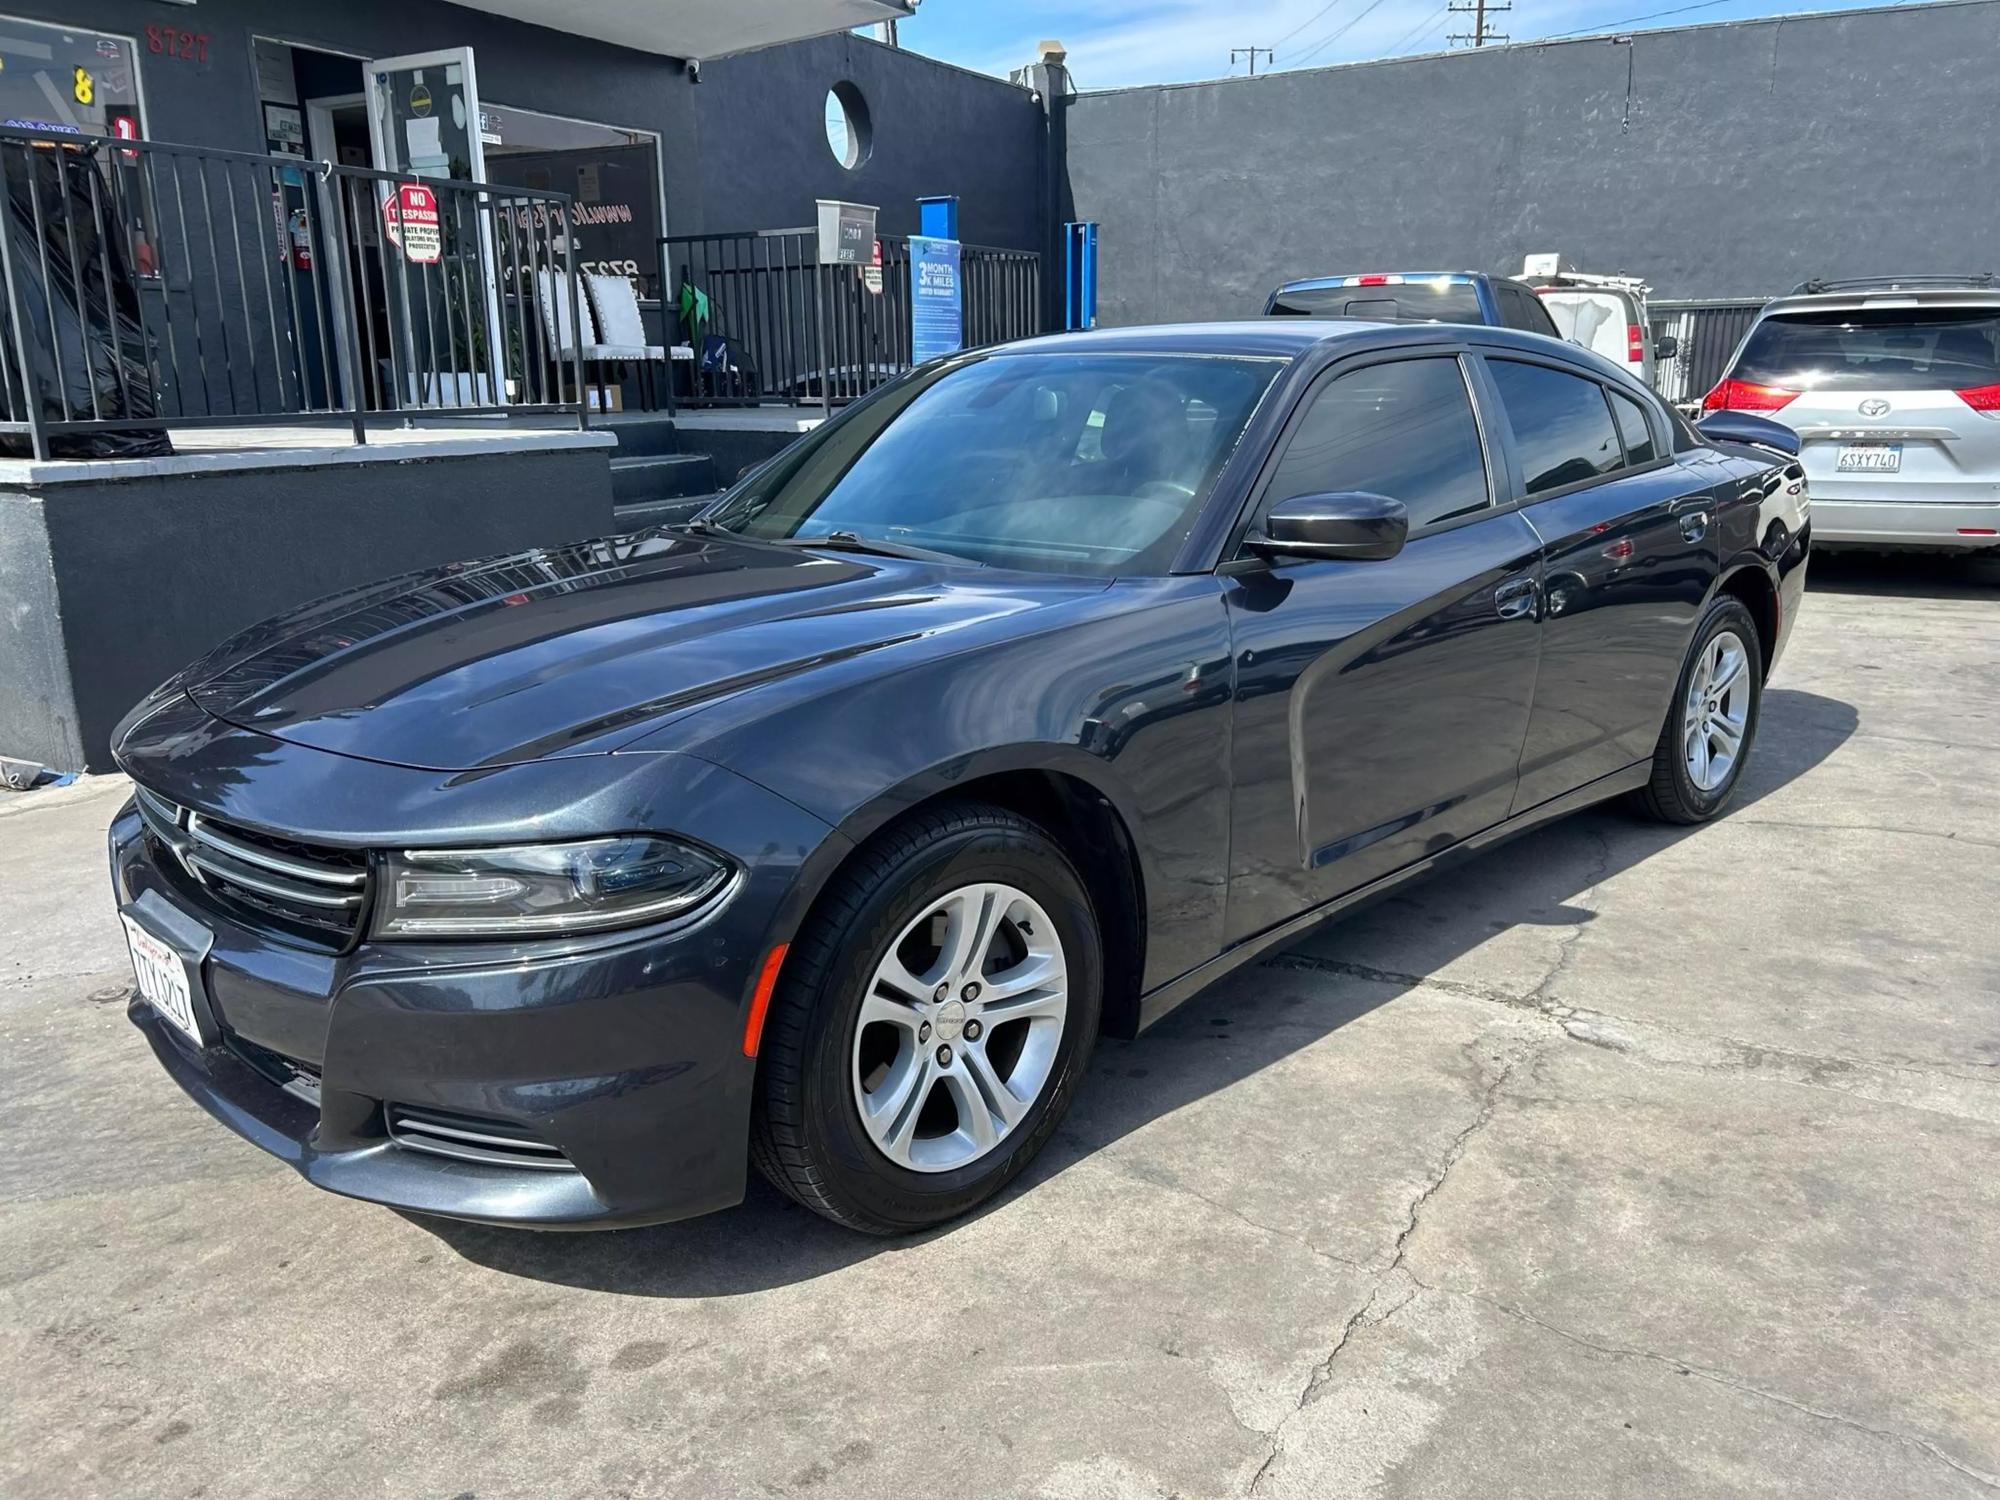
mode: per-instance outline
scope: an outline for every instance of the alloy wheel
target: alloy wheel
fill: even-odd
[[[1703,792],[1715,792],[1727,783],[1739,763],[1748,726],[1751,696],[1749,656],[1742,640],[1735,632],[1726,630],[1717,634],[1706,646],[1690,678],[1683,714],[1683,744],[1685,765],[1692,783]]]
[[[985,883],[961,886],[939,897],[904,928],[875,968],[864,996],[853,1044],[852,1089],[861,1120],[872,1142],[893,1162],[912,1171],[942,1172],[966,1166],[992,1153],[1025,1118],[1049,1082],[1060,1048],[1069,995],[1064,951],[1056,925],[1039,903],[1016,886]]]

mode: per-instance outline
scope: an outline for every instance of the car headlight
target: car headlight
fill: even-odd
[[[726,883],[731,869],[719,858],[676,841],[649,835],[626,835],[568,843],[463,850],[402,850],[386,856],[376,932],[387,938],[559,935],[634,925],[666,918],[697,906]]]

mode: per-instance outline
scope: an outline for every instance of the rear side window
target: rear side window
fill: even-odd
[[[1609,392],[1618,431],[1624,443],[1627,463],[1633,467],[1649,463],[1661,456],[1659,446],[1640,402],[1614,391]]]
[[[1337,377],[1318,392],[1281,458],[1266,497],[1273,503],[1307,494],[1358,490],[1400,500],[1408,508],[1411,530],[1481,511],[1491,503],[1483,452],[1464,377],[1455,358],[1426,358],[1374,365]]]
[[[1447,322],[1481,324],[1484,320],[1473,285],[1467,283],[1417,281],[1398,285],[1283,289],[1274,295],[1268,314],[1274,316],[1350,317],[1381,321]]]
[[[1504,282],[1495,286],[1503,325],[1525,331],[1556,336],[1555,326],[1546,309],[1542,307],[1537,297],[1519,287]]]
[[[1775,314],[1755,326],[1731,375],[1740,381],[1795,390],[1961,390],[2000,384],[2000,308],[1877,308]]]
[[[1489,359],[1488,365],[1497,386],[1530,496],[1609,474],[1620,467],[1624,458],[1605,392],[1598,382],[1545,366],[1504,359]]]

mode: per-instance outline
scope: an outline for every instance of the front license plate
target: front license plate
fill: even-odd
[[[167,943],[148,932],[133,919],[121,913],[139,991],[155,1010],[200,1045],[202,1040],[194,1012],[187,965],[179,953]]]
[[[1841,447],[1837,457],[1837,473],[1895,473],[1900,471],[1902,444],[1854,444]]]

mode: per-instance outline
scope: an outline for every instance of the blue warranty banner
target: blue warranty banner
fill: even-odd
[[[913,362],[918,363],[959,350],[964,343],[960,241],[914,236],[909,239],[910,256]]]

